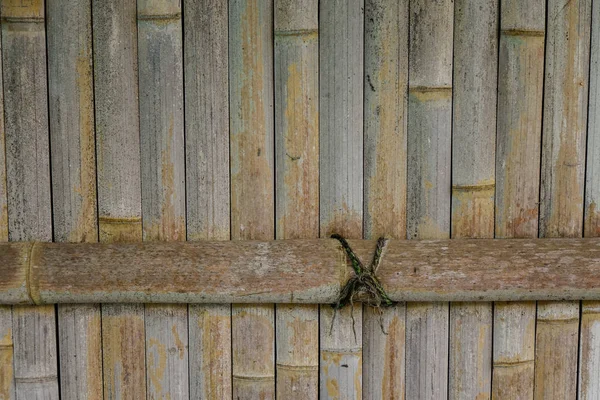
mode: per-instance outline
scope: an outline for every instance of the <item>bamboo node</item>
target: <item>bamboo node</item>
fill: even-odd
[[[354,335],[356,340],[355,320],[353,315],[354,303],[359,302],[376,309],[380,317],[380,326],[383,333],[387,335],[387,332],[384,330],[382,316],[382,307],[388,307],[393,305],[394,303],[389,297],[376,275],[388,239],[381,237],[378,239],[372,262],[366,269],[361,261],[351,248],[346,240],[340,234],[332,234],[331,238],[338,240],[350,261],[355,274],[354,276],[350,277],[341,290],[336,303],[332,305],[335,311],[331,322],[330,333],[331,334],[337,311],[349,304],[351,307],[351,316],[353,324]]]

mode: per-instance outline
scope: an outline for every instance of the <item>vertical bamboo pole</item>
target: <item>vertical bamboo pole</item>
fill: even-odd
[[[380,236],[395,238],[406,238],[407,95],[408,75],[408,0],[366,0],[365,5],[365,106],[365,140],[364,223],[365,237],[375,239]],[[403,399],[405,394],[405,304],[383,309],[383,316],[369,307],[365,307],[363,319],[363,373],[364,393],[373,398],[390,399]],[[380,327],[380,316],[383,321],[385,334]]]
[[[273,94],[273,0],[232,0],[229,5],[230,115],[231,185],[231,219],[232,239],[270,240],[274,238],[274,145]],[[274,305],[234,305],[232,309],[232,342],[233,394],[235,399],[275,398],[275,376]]]
[[[229,145],[228,48],[228,0],[185,0],[184,5],[184,38],[186,155],[187,237],[191,240],[209,239],[216,240],[230,240]],[[209,305],[189,305],[189,346],[190,398],[219,399],[232,398],[231,369],[231,306],[226,304]]]
[[[591,12],[591,1],[584,0],[565,3],[552,0],[548,2],[548,17],[544,91],[540,211],[540,237],[580,237],[583,230],[583,201],[585,157],[585,139],[587,116]],[[575,399],[577,388],[579,308],[579,302],[556,303],[539,302],[536,337],[535,399],[554,398]]]
[[[498,1],[458,0],[455,5],[453,120],[452,165],[452,200],[451,237],[456,238],[481,238],[494,236],[495,142],[496,131],[497,81],[497,55]],[[491,394],[492,336],[492,305],[488,303],[457,303],[450,306],[450,342],[449,399],[472,398],[489,398]]]
[[[143,240],[186,240],[185,215],[184,128],[183,109],[183,67],[181,5],[179,0],[139,0],[137,4],[138,32],[138,58],[139,72],[142,210]],[[167,305],[149,304],[145,306],[146,377],[148,398],[189,398],[188,347],[188,318],[186,305]]]
[[[277,239],[317,238],[319,234],[319,191],[318,187],[319,167],[318,90],[318,0],[276,0],[274,15],[275,39],[275,107],[276,215]],[[277,398],[318,399],[319,322],[317,305],[289,305],[281,304],[276,307],[277,384]]]
[[[320,35],[320,86],[319,90],[320,124],[320,233],[323,238],[336,233],[348,238],[361,238],[363,221],[363,112],[364,0],[328,0],[320,3],[319,27]],[[320,398],[331,398],[360,399],[362,395],[362,307],[355,306],[353,316],[350,307],[339,311],[333,324],[334,311],[329,305],[320,307]]]
[[[0,398],[11,400],[15,399],[13,367],[14,365],[13,358],[12,317],[12,310],[10,306],[0,306]],[[3,82],[0,78],[0,242],[8,241],[8,216],[7,193],[5,136],[4,123],[4,105]],[[0,39],[0,76],[2,76],[2,42]]]
[[[589,85],[589,101],[587,145],[585,206],[584,213],[584,237],[600,237],[600,211],[596,208],[600,201],[600,182],[597,177],[600,170],[600,79],[600,2],[593,2],[591,34],[591,49]],[[598,376],[600,369],[600,302],[587,301],[582,303],[580,334],[579,399],[586,400],[600,398],[600,380]]]
[[[136,23],[136,6],[134,2],[123,2],[116,0],[92,0],[95,100],[97,143],[98,203],[99,236],[102,242],[127,241],[142,241],[141,207],[140,158]],[[102,332],[104,379],[104,399],[146,397],[144,305],[135,304],[102,304]]]
[[[497,184],[496,197],[495,236],[501,238],[537,238],[541,133],[545,12],[545,1],[541,0],[525,3],[514,0],[501,0],[501,29],[499,58],[496,178]],[[492,393],[494,399],[533,399],[534,375],[535,322],[536,312],[535,302],[517,303],[500,303],[494,305],[494,339]]]
[[[55,241],[96,242],[98,238],[96,211],[96,174],[93,87],[91,4],[88,0],[73,3],[51,0],[47,4],[49,108],[52,160],[52,185],[54,236]],[[61,399],[77,399],[83,397],[90,399],[102,399],[102,373],[100,308],[98,304],[84,305],[58,305],[58,328],[61,387]]]
[[[440,239],[449,238],[450,230],[451,145],[453,24],[454,4],[449,0],[435,3],[422,0],[411,0],[410,5],[409,93],[408,110],[408,152],[407,235],[408,239]],[[432,399],[447,398],[448,388],[448,345],[449,303],[408,303],[406,326],[406,399]]]
[[[27,240],[52,241],[52,231],[49,162],[48,107],[47,99],[46,46],[44,4],[41,0],[25,4],[16,0],[2,1],[0,13],[2,17],[3,79],[5,99],[6,169],[7,174],[9,239],[13,241]],[[16,398],[37,398],[58,399],[57,356],[55,329],[55,306],[34,307],[20,306],[13,308],[12,323],[12,332],[14,348],[14,374]]]

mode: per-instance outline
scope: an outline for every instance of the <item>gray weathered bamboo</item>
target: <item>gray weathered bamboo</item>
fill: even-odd
[[[521,237],[536,238],[538,233],[539,183],[541,138],[545,11],[545,1],[541,0],[525,3],[515,0],[502,0],[500,21],[501,29],[499,57],[496,177],[497,187],[496,194],[495,235],[500,238]],[[492,395],[494,399],[533,399],[536,304],[532,303],[496,303],[494,309],[494,337]]]
[[[432,2],[413,0],[410,4],[410,19],[408,141],[407,238],[412,239],[449,239],[450,231],[451,143],[453,26],[454,6],[453,1]],[[447,398],[448,389],[448,345],[449,303],[408,303],[407,308],[406,333],[406,398],[429,399]]]
[[[318,86],[319,57],[318,50],[318,0],[276,0],[274,6],[275,50],[275,120],[276,208],[277,239],[317,238],[319,234],[319,169]],[[318,305],[291,306],[282,304],[276,307],[276,354],[277,398],[290,398],[318,399],[319,328]]]
[[[52,241],[49,151],[45,22],[44,1],[38,1],[26,4],[15,0],[6,0],[1,3],[2,31],[3,85],[5,98],[4,117],[5,121],[9,240],[13,241],[24,240]],[[14,366],[15,398],[30,398],[41,397],[49,399],[58,399],[57,359],[55,310],[53,306],[35,307],[13,307],[12,320],[12,337],[14,348]]]
[[[184,148],[183,71],[181,4],[179,0],[139,0],[137,4],[138,32],[138,58],[139,70],[142,214],[143,237],[144,241],[165,240],[186,240]],[[188,317],[187,306],[182,304],[172,305],[147,305],[145,309],[146,377],[148,398],[172,398],[189,399],[188,344]]]
[[[406,237],[406,192],[408,51],[408,0],[366,0],[365,5],[365,64],[364,91],[365,95],[364,116],[365,122],[364,157],[364,231],[367,238],[376,238],[382,236],[401,239]],[[403,399],[405,394],[405,318],[406,308],[403,303],[382,310],[383,315],[370,308],[364,309],[363,322],[363,392],[372,398],[391,399]],[[386,333],[382,332],[380,321]]]
[[[49,108],[52,161],[52,184],[54,241],[93,242],[98,241],[98,228],[96,214],[96,173],[93,86],[91,5],[89,1],[66,2],[49,0],[47,6]],[[95,305],[59,305],[58,310],[58,330],[61,389],[61,399],[77,399],[83,397],[90,399],[103,399],[100,306]]]
[[[333,0],[320,2],[319,23],[319,69],[320,183],[320,236],[327,237],[334,232],[349,238],[361,238],[363,233],[363,144],[364,20],[364,0]],[[320,399],[362,399],[362,307],[358,304],[353,313],[350,309],[338,310],[333,326],[334,310],[328,306],[320,306]]]
[[[229,4],[229,67],[230,111],[231,235],[233,239],[250,239],[269,240],[274,238],[274,144],[273,81],[273,0],[232,0]],[[254,306],[234,305],[232,309],[232,347],[233,395],[235,399],[275,398],[275,318],[273,305],[258,305]]]
[[[216,240],[230,240],[229,143],[228,49],[228,0],[185,0],[184,5],[184,36],[186,155],[187,237],[191,240],[209,239]],[[231,367],[231,306],[227,304],[189,305],[189,328],[190,398],[217,399],[232,398]]]
[[[548,4],[548,16],[544,92],[539,232],[541,237],[581,237],[583,230],[583,198],[585,166],[585,143],[587,116],[591,18],[591,0],[572,1],[567,3],[551,0]],[[577,394],[579,303],[538,303],[538,320],[536,332],[535,380],[534,397],[538,399],[554,398],[575,399]]]
[[[92,0],[95,99],[98,200],[99,237],[101,242],[142,241],[141,208],[140,151],[137,60],[137,41],[136,4],[131,2]],[[103,378],[105,400],[133,396],[146,397],[144,306],[137,304],[104,304],[102,308]]]
[[[476,0],[459,0],[455,2],[454,53],[452,168],[452,198],[451,237],[456,238],[478,238],[494,236],[495,153],[497,92],[497,37],[499,2],[495,0],[483,2]],[[453,304],[450,308],[450,339],[449,396],[450,400],[466,398],[489,398],[491,394],[492,334],[492,304]]]
[[[230,239],[229,150],[228,43],[227,0],[202,1],[190,0],[184,2],[184,39],[186,140],[187,236],[190,240],[206,239],[225,240]],[[189,333],[190,397],[212,399],[230,398],[232,394],[231,371],[231,307],[227,304],[189,305]]]
[[[593,2],[592,9],[590,74],[589,79],[589,100],[586,171],[585,189],[584,232],[585,237],[600,237],[600,213],[596,206],[600,203],[600,182],[597,178],[600,170],[600,82],[599,78],[600,56],[600,2]],[[583,302],[581,311],[579,373],[579,400],[590,400],[600,397],[600,382],[598,375],[600,368],[600,302]]]

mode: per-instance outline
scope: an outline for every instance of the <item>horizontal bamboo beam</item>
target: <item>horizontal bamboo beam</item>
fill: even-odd
[[[229,241],[118,243],[60,243],[22,242],[0,243],[0,304],[109,303],[334,303],[341,287],[353,272],[346,263],[346,257],[337,241],[332,239],[309,240],[247,241]],[[481,239],[473,240],[406,241],[389,240],[377,275],[393,301],[505,301],[528,300],[600,300],[600,239]],[[376,244],[371,240],[348,240],[351,246],[367,266]]]

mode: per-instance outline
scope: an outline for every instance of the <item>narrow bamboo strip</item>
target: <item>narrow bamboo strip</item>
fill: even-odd
[[[137,2],[140,111],[142,214],[143,237],[145,241],[164,240],[186,240],[185,212],[184,129],[183,106],[183,70],[181,4],[179,0],[141,0]],[[188,344],[188,318],[187,305],[172,305],[146,305],[144,319],[145,324],[147,397],[152,398],[170,398],[189,399]]]
[[[320,166],[320,236],[327,237],[334,232],[349,238],[361,238],[363,234],[363,152],[364,14],[364,0],[335,0],[320,2],[319,19],[319,86]],[[350,307],[338,311],[333,325],[334,309],[324,304],[320,309],[320,399],[362,399],[362,308],[359,304],[353,311]]]
[[[225,240],[230,239],[229,146],[228,48],[228,0],[185,0],[184,5],[184,37],[186,154],[187,238],[193,240],[202,239]],[[232,397],[231,368],[231,307],[227,304],[189,305],[189,346],[190,398],[221,399]]]
[[[581,237],[583,230],[583,206],[585,163],[585,141],[587,117],[589,58],[590,53],[591,1],[584,0],[565,3],[552,0],[548,2],[546,59],[545,67],[540,204],[540,237]],[[538,324],[536,332],[536,364],[534,398],[539,399],[554,398],[575,399],[577,394],[579,303],[538,303]]]
[[[455,4],[454,51],[453,137],[452,142],[452,198],[451,237],[456,238],[481,238],[494,236],[495,145],[496,131],[497,81],[497,37],[499,2],[495,0],[483,2],[476,0],[458,0]],[[450,305],[450,339],[449,396],[450,400],[466,398],[491,398],[492,360],[492,305],[461,303]]]
[[[142,241],[141,212],[140,161],[136,20],[136,6],[134,2],[122,2],[118,0],[92,0],[96,124],[97,144],[98,203],[99,233],[101,242]],[[102,306],[103,381],[105,399],[146,397],[144,305],[107,304]]]
[[[48,114],[46,60],[46,38],[44,26],[44,2],[40,0],[26,4],[15,0],[1,2],[2,33],[3,81],[5,100],[6,169],[8,202],[8,230],[10,240],[52,240],[51,204],[49,164]],[[13,307],[12,324],[12,334],[14,349],[14,364],[15,398],[35,398],[58,399],[57,352],[55,330],[55,310],[54,306],[34,307]]]
[[[600,128],[599,124],[600,108],[600,82],[599,78],[600,56],[600,2],[593,2],[592,14],[589,87],[589,101],[587,145],[586,175],[584,221],[584,237],[600,237],[600,213],[596,206],[600,203],[600,183],[597,177],[600,170]],[[581,311],[579,371],[579,399],[586,400],[600,398],[600,380],[598,376],[600,369],[600,302],[583,302]]]
[[[366,237],[375,239],[380,236],[406,238],[406,200],[407,118],[408,52],[408,0],[366,0],[365,5],[365,100],[364,111],[365,115],[364,164],[365,171],[364,190],[364,228]],[[366,307],[363,316],[363,392],[372,398],[391,399],[403,399],[405,395],[405,303],[382,309],[382,314]],[[383,321],[384,333],[379,323]]]
[[[319,234],[319,186],[318,71],[318,0],[276,0],[274,15],[275,41],[275,119],[276,209],[277,239],[316,238]],[[276,307],[276,386],[278,398],[318,399],[319,327],[318,305],[293,306],[283,304]]]
[[[250,239],[269,240],[274,238],[274,144],[273,79],[273,0],[232,0],[229,4],[229,68],[230,107],[231,235],[233,239]],[[232,347],[233,395],[235,399],[275,398],[275,342],[274,338],[275,320],[273,305],[258,305],[254,306],[234,305],[232,309]]]
[[[500,21],[501,25],[499,60],[496,177],[497,185],[496,196],[495,235],[500,238],[515,237],[537,237],[538,227],[538,213],[542,104],[545,15],[545,1],[539,0],[525,4],[516,0],[502,0]],[[532,399],[534,384],[534,360],[536,307],[533,303],[496,303],[494,309],[494,337],[492,395],[495,399]]]
[[[72,3],[50,0],[47,5],[49,108],[52,160],[52,184],[54,241],[95,242],[99,239],[96,213],[96,170],[95,149],[91,18],[91,4],[88,0]],[[61,399],[77,399],[83,397],[90,399],[102,399],[102,371],[100,305],[89,305],[58,306],[58,330],[61,389]]]
[[[450,225],[451,151],[453,19],[454,5],[452,1],[431,2],[422,0],[411,0],[410,5],[409,93],[408,110],[408,148],[407,237],[411,239],[444,239],[449,237]],[[410,399],[432,399],[447,398],[448,388],[448,347],[449,303],[408,303],[406,322],[406,397]]]

